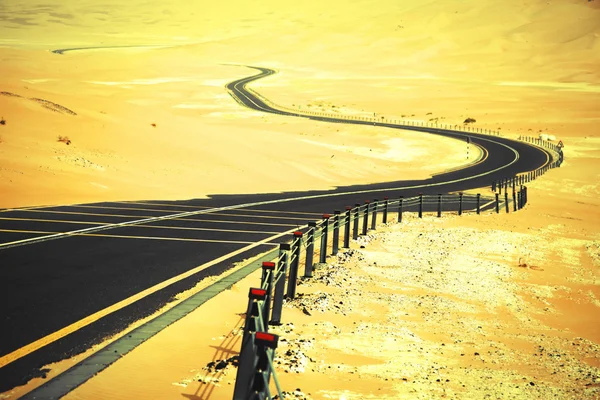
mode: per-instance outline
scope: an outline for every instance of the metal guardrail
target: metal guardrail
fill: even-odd
[[[500,131],[475,127],[467,124],[460,125],[444,124],[440,124],[436,121],[420,121],[406,120],[401,117],[393,116],[373,116],[361,114],[362,115],[351,115],[340,113],[328,113],[324,111],[314,111],[305,109],[301,110],[292,108],[278,104],[269,99],[258,92],[248,87],[245,87],[246,90],[274,109],[295,115],[299,117],[317,117],[346,120],[351,121],[359,121],[373,123],[374,125],[383,124],[392,124],[409,126],[426,127],[440,129],[453,130],[461,132],[465,132],[483,134],[495,136],[501,136]]]
[[[301,254],[304,249],[304,278],[312,276],[314,259],[318,252],[320,263],[325,263],[331,241],[331,255],[336,255],[339,250],[340,235],[344,236],[342,247],[349,248],[350,239],[358,239],[359,235],[367,235],[368,231],[377,229],[378,213],[382,213],[382,222],[387,224],[389,213],[397,212],[397,222],[402,223],[404,213],[408,211],[417,212],[420,219],[425,212],[435,212],[439,218],[444,212],[455,211],[460,215],[467,211],[473,211],[479,214],[483,211],[499,212],[503,209],[508,213],[518,211],[527,204],[527,183],[542,175],[550,169],[558,167],[563,163],[562,148],[550,142],[530,137],[518,138],[554,152],[557,156],[552,161],[537,169],[501,179],[492,183],[493,197],[460,193],[456,194],[421,195],[416,197],[367,201],[331,214],[324,214],[322,220],[308,223],[307,230],[294,232],[292,242],[280,244],[279,255],[274,262],[264,262],[260,288],[250,288],[249,301],[233,400],[260,399],[272,399],[268,381],[272,375],[279,399],[284,398],[272,362],[279,337],[268,333],[269,325],[280,325],[284,298],[295,299]],[[374,125],[395,124],[457,130],[467,132],[499,136],[501,132],[468,126],[452,125],[399,119],[380,116],[349,115],[294,109],[276,104],[252,89],[245,88],[277,111],[304,117],[315,117],[368,122]],[[512,186],[512,197],[508,194]],[[319,250],[315,251],[318,244]]]
[[[503,208],[509,213],[512,203],[514,212],[524,207],[527,201],[527,189],[524,185],[512,198],[505,193],[504,199],[496,192],[494,197],[459,193],[454,194],[422,195],[406,198],[375,200],[346,207],[344,211],[336,211],[332,214],[323,214],[321,220],[308,223],[308,228],[294,232],[290,241],[280,244],[278,256],[271,261],[262,262],[261,286],[250,289],[239,362],[234,391],[234,400],[263,399],[272,399],[270,381],[272,376],[279,400],[284,398],[277,376],[273,361],[279,337],[268,332],[270,325],[281,325],[282,312],[285,299],[292,300],[296,297],[296,287],[299,277],[300,261],[304,261],[304,278],[312,277],[315,255],[320,263],[324,263],[328,254],[335,255],[340,251],[340,240],[342,248],[349,248],[351,240],[376,229],[378,221],[386,224],[392,214],[397,214],[396,223],[402,223],[404,212],[416,212],[421,219],[425,212],[435,213],[439,218],[444,213],[451,212],[460,215],[466,212],[473,212],[479,214],[484,211],[499,213]]]
[[[517,202],[518,193],[522,192],[525,184],[533,181],[540,177],[550,170],[556,168],[560,167],[564,160],[564,156],[562,151],[562,147],[546,140],[530,137],[519,137],[518,139],[532,144],[536,146],[546,148],[557,155],[550,162],[532,171],[529,171],[500,179],[491,183],[491,190],[498,193],[501,196],[504,191],[504,197],[508,196],[509,189],[512,188],[512,193],[513,201]],[[526,187],[525,189],[525,197],[526,195]]]

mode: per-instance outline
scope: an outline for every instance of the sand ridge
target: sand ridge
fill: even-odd
[[[289,3],[266,1],[250,7],[238,0],[219,2],[208,8],[200,3],[155,1],[99,4],[92,1],[28,3],[4,0],[0,20],[0,91],[22,95],[0,97],[0,203],[1,207],[117,200],[194,198],[211,194],[327,188],[333,185],[426,177],[438,171],[438,164],[458,165],[465,162],[463,145],[412,133],[326,124],[261,114],[240,108],[224,90],[224,83],[246,76],[249,71],[223,63],[273,66],[280,73],[253,86],[260,94],[286,107],[352,115],[375,115],[407,120],[461,125],[466,118],[476,118],[476,127],[499,130],[506,136],[552,134],[565,142],[565,164],[530,185],[529,207],[519,213],[499,216],[428,221],[431,227],[410,223],[428,232],[419,241],[431,240],[436,251],[431,274],[426,255],[403,261],[419,273],[406,288],[393,281],[378,287],[366,313],[355,308],[350,298],[333,302],[329,282],[341,282],[334,272],[311,291],[319,291],[311,317],[291,307],[281,334],[293,344],[280,354],[282,364],[302,367],[305,373],[283,372],[286,392],[299,388],[314,398],[379,398],[408,392],[407,397],[464,397],[506,393],[519,397],[545,397],[554,393],[570,399],[597,396],[598,292],[598,170],[600,151],[598,134],[600,2],[588,0],[504,2],[394,1],[317,2]],[[243,298],[254,276],[144,346],[70,394],[71,398],[198,397],[231,398],[232,363],[215,375],[205,366],[235,356]],[[450,294],[466,274],[451,268],[452,283],[432,279],[437,264],[450,261],[448,234],[471,244],[475,236],[494,249],[479,261],[494,273],[477,275],[513,302],[503,308],[472,281],[466,285],[473,300]],[[397,237],[409,234],[390,226],[390,232],[377,237],[350,261],[332,263],[337,269],[355,268],[367,281],[397,267],[394,275],[406,274],[390,255],[405,250]],[[64,47],[161,45],[155,48],[115,48],[56,54],[49,51]],[[365,354],[375,334],[383,336],[396,357],[386,362],[387,351]],[[57,113],[25,98],[42,99],[66,107],[78,115]],[[469,338],[441,339],[431,333],[440,324]],[[445,307],[461,318],[455,321],[441,319]],[[406,150],[395,159],[387,159],[397,143]],[[386,315],[406,326],[392,329]],[[510,360],[510,368],[503,372],[493,368]],[[378,266],[364,263],[370,252]],[[148,370],[147,365],[161,365],[166,368]],[[346,342],[327,342],[341,336]],[[495,322],[489,315],[503,316]]]

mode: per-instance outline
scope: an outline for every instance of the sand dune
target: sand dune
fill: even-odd
[[[215,193],[323,188],[340,184],[361,183],[429,175],[436,171],[419,169],[413,156],[409,164],[338,154],[340,165],[352,166],[352,173],[338,175],[326,148],[298,140],[304,135],[320,135],[336,145],[355,146],[377,134],[377,145],[401,134],[349,127],[343,129],[305,121],[263,115],[242,109],[224,93],[222,83],[248,74],[243,68],[220,65],[224,63],[260,64],[280,69],[280,75],[256,83],[257,90],[275,102],[302,109],[338,110],[346,114],[393,116],[458,125],[467,117],[477,118],[477,126],[511,133],[548,132],[560,138],[594,134],[598,117],[598,53],[599,20],[596,2],[529,2],[526,6],[514,1],[500,3],[381,2],[375,7],[368,1],[296,4],[267,1],[248,9],[240,2],[227,2],[219,5],[149,2],[101,7],[93,2],[28,4],[13,0],[3,2],[0,90],[54,102],[79,114],[76,119],[59,118],[5,96],[0,97],[0,108],[7,123],[0,132],[2,206],[9,206],[149,198],[190,198]],[[426,138],[431,156],[453,166],[464,161],[459,145]],[[113,48],[54,54],[48,50],[73,47],[165,45],[165,47]],[[279,157],[287,152],[294,165],[311,163],[316,170],[306,174]],[[98,165],[104,169],[79,167],[55,158],[65,152],[80,165]],[[288,165],[289,180],[266,172]],[[54,141],[59,136],[68,136],[72,144],[68,149]],[[214,157],[215,150],[227,143],[230,155]],[[241,156],[251,154],[263,165],[255,165]],[[403,140],[420,140],[416,135],[401,133]],[[441,147],[452,151],[436,152]]]
[[[46,1],[42,3],[4,0],[0,6],[0,91],[18,95],[0,95],[0,115],[7,123],[0,128],[0,207],[139,199],[181,199],[216,194],[325,188],[337,185],[423,177],[465,162],[463,143],[406,132],[327,124],[262,114],[241,108],[224,90],[224,83],[248,75],[249,70],[228,64],[261,65],[277,69],[279,73],[252,86],[264,96],[287,107],[358,115],[376,115],[459,125],[468,117],[475,118],[477,127],[500,130],[506,136],[550,134],[565,142],[566,163],[532,186],[530,208],[501,221],[503,232],[538,229],[552,242],[560,234],[586,241],[598,241],[598,124],[600,120],[600,0],[482,2],[445,0],[292,2],[269,0],[251,4],[238,0],[215,2],[142,2]],[[105,398],[107,388],[114,388],[122,398],[182,396],[181,386],[172,385],[194,377],[215,355],[210,345],[230,335],[237,322],[236,317],[207,326],[201,315],[212,315],[205,309],[198,319],[187,320],[187,332],[203,332],[188,343],[175,336],[184,356],[166,351],[167,332],[156,350],[123,361],[80,388],[83,398]],[[554,312],[542,322],[570,338],[575,334],[597,344],[597,331],[585,330],[598,321],[597,272],[586,262],[569,259],[571,271],[580,268],[587,281],[564,284],[582,285],[556,301],[544,295],[531,303],[553,302]],[[314,389],[339,398],[344,387],[360,395],[381,383],[386,395],[394,395],[392,384],[371,366],[373,355],[358,356],[358,351],[346,356],[352,366],[366,365],[367,389],[347,387],[356,376],[349,367],[337,383],[325,387],[330,380],[313,380]],[[538,256],[546,248],[537,241],[525,263],[543,268],[543,274],[559,259]],[[575,367],[582,359],[597,368],[597,352],[590,354],[569,353]],[[127,365],[155,365],[158,358],[169,371],[128,369]],[[133,46],[54,53],[58,48]],[[215,307],[231,306],[234,296],[243,297],[244,288]],[[532,357],[521,360],[520,368],[529,368],[536,363]],[[209,393],[189,384],[184,394]],[[331,335],[336,329],[324,324],[319,332]],[[473,228],[478,235],[485,221],[477,219]],[[218,392],[211,398],[230,398],[228,390]],[[502,258],[505,254],[490,248],[490,257]],[[197,357],[190,361],[190,348],[197,350]],[[228,308],[232,317],[243,310]],[[432,340],[436,353],[442,348]],[[438,388],[428,394],[441,395]]]

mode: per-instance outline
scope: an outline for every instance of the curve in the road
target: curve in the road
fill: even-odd
[[[43,338],[47,335],[146,290],[194,269],[199,264],[215,260],[243,248],[242,244],[197,243],[184,246],[176,243],[161,242],[157,245],[150,245],[142,240],[119,241],[115,238],[86,237],[76,231],[66,231],[56,236],[23,242],[36,247],[30,251],[26,245],[0,247],[0,281],[18,283],[0,294],[7,318],[0,357]],[[345,204],[352,204],[372,194],[383,193],[391,198],[402,195],[408,197],[419,192],[442,193],[487,186],[491,181],[538,168],[548,162],[550,155],[538,148],[508,139],[442,129],[307,115],[293,113],[270,106],[246,86],[249,82],[274,74],[273,69],[257,68],[261,73],[229,83],[226,88],[239,103],[259,111],[326,122],[340,122],[419,131],[451,137],[462,140],[468,137],[488,153],[488,158],[459,170],[440,174],[424,181],[401,181],[341,187],[331,190],[301,192],[234,195],[214,195],[208,199],[174,202],[173,206],[197,208],[190,213],[171,212],[159,217],[138,218],[128,223],[110,222],[105,230],[123,231],[168,219],[211,214],[238,209],[262,210],[266,208],[283,213],[293,211],[321,212],[334,210]],[[55,343],[12,362],[0,370],[0,378],[21,379],[31,373],[32,368],[77,352],[104,336],[121,329],[129,323],[155,310],[175,293],[194,285],[199,278],[218,274],[229,268],[236,259],[232,259],[204,269],[186,280],[161,290]],[[229,240],[239,240],[240,233],[219,236]],[[19,216],[28,211],[13,210],[2,214]],[[251,254],[238,252],[238,259],[248,258]],[[138,265],[144,265],[144,273],[140,275]],[[36,326],[30,326],[31,318],[36,319]],[[45,243],[51,239],[63,239],[52,243]],[[47,285],[48,279],[52,279],[52,286]],[[289,230],[281,226],[281,232]]]
[[[268,68],[252,66],[245,66],[261,71],[257,74],[228,83],[226,87],[232,97],[239,103],[249,108],[259,111],[287,116],[302,117],[318,121],[355,124],[418,131],[462,140],[470,139],[474,144],[484,148],[490,154],[494,154],[494,159],[501,160],[500,164],[491,160],[484,165],[478,164],[478,172],[474,174],[470,169],[457,178],[447,180],[443,173],[436,176],[443,178],[426,186],[439,186],[445,183],[455,183],[464,182],[481,177],[490,177],[489,184],[494,178],[513,176],[517,173],[536,169],[551,162],[551,154],[545,150],[525,143],[497,137],[492,137],[481,134],[463,132],[455,130],[388,123],[383,122],[358,120],[325,116],[316,116],[299,112],[291,112],[274,107],[268,104],[256,93],[246,87],[249,83],[275,74],[274,70]],[[519,162],[520,154],[525,154],[529,156],[526,160]],[[464,170],[474,166],[468,164]],[[501,148],[510,152],[503,151],[499,152]],[[418,185],[404,188],[413,188]]]

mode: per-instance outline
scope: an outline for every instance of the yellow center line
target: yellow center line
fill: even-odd
[[[191,276],[205,269],[251,249],[260,245],[269,244],[269,242],[285,235],[291,234],[296,229],[292,229],[285,232],[280,233],[251,244],[196,267],[190,270],[153,286],[123,300],[86,317],[63,328],[16,350],[4,356],[0,357],[0,368],[68,335],[104,317],[164,288]],[[301,227],[306,229],[306,225]]]
[[[141,211],[152,211],[168,213],[175,212],[186,212],[183,210],[171,210],[159,209],[147,208],[127,207],[107,206],[85,205],[73,205],[68,207],[80,208],[103,209],[128,210]],[[210,207],[195,207],[195,209],[205,209]]]
[[[224,213],[214,212],[209,215],[228,216],[242,217],[251,218],[255,218],[276,219],[281,219],[298,221],[301,220],[301,217],[284,217],[278,216],[256,215],[240,214],[228,213]],[[184,219],[186,218],[181,218]]]
[[[97,222],[80,221],[62,220],[43,219],[29,218],[14,218],[0,217],[0,220],[26,221],[41,222],[60,223],[79,224],[102,225],[108,225],[111,223]]]
[[[277,223],[255,222],[236,221],[220,220],[202,219],[188,218],[174,218],[173,221],[190,221],[207,223],[211,223],[213,222],[217,223],[236,224],[250,225],[273,226],[279,226],[286,227],[299,226],[296,224],[281,224]]]
[[[93,213],[77,212],[69,211],[47,210],[37,210],[39,209],[33,210],[22,210],[27,212],[48,213],[60,214],[79,215],[100,216],[111,217],[134,218],[134,219],[141,218],[151,218],[155,216],[137,215],[133,215],[111,214]]]
[[[252,241],[245,241],[223,240],[200,239],[182,238],[161,237],[143,236],[124,235],[102,234],[98,234],[90,233],[88,234],[74,234],[73,236],[105,237],[112,238],[135,239],[153,240],[176,241],[202,242],[209,243],[251,244],[257,243]]]
[[[261,210],[263,209],[258,210],[252,209],[243,209],[244,211],[251,212],[279,213],[290,214],[294,214],[316,216],[321,216],[323,213],[307,212],[292,211],[276,210]],[[207,206],[193,206],[174,204],[155,203],[147,202],[148,203],[142,202],[124,202],[124,204],[136,204],[156,206],[178,207],[187,208],[197,209],[201,209],[212,208]],[[173,211],[180,211],[178,210],[170,210]]]
[[[41,231],[31,230],[18,230],[4,229],[0,229],[0,232],[19,233],[26,233],[45,234],[54,234],[58,232]]]
[[[167,226],[153,225],[139,225],[136,227],[145,228],[172,229],[177,230],[189,230],[200,231],[221,232],[244,233],[270,234],[276,234],[280,232],[268,231],[239,230],[223,229],[208,228],[188,227]]]
[[[25,211],[42,208],[46,207],[50,207],[48,206],[33,206],[29,207],[24,207],[8,208],[0,210],[0,212],[4,212],[21,211]]]
[[[251,222],[238,221],[216,220],[209,219],[183,218],[176,218],[172,221],[186,221],[205,223],[215,223],[238,224],[249,225],[272,226],[292,227],[298,224],[283,224],[273,223]],[[11,218],[5,217],[0,217],[0,220],[25,221],[56,223],[86,224],[95,225],[111,225],[111,223],[103,222],[96,222],[64,220],[43,219],[31,218],[21,218],[15,217]],[[186,229],[186,227],[173,227],[173,229]],[[152,225],[156,228],[160,226]],[[146,225],[137,225],[141,227]],[[105,215],[104,213],[99,215]],[[270,233],[269,231],[264,233]]]
[[[251,244],[256,242],[250,241],[215,240],[209,239],[203,239],[185,238],[171,237],[149,236],[124,235],[108,234],[80,233],[59,232],[27,230],[22,230],[0,229],[0,232],[19,233],[49,234],[65,234],[69,236],[107,237],[130,239],[166,240],[175,241],[207,242],[208,243],[228,243]],[[274,232],[248,231],[242,231],[224,230],[224,232],[256,233],[257,234],[269,234]]]
[[[79,212],[69,211],[47,210],[24,210],[28,212],[49,213],[61,214],[78,215],[101,216],[113,217],[132,218],[153,218],[158,216],[138,215],[107,214],[97,213],[93,213]],[[270,219],[285,219],[297,221],[299,220],[299,218],[291,217],[268,216],[258,215],[236,214],[213,212],[206,215],[230,216],[235,217],[261,218]],[[188,220],[185,216],[180,218],[172,218],[175,219]]]

